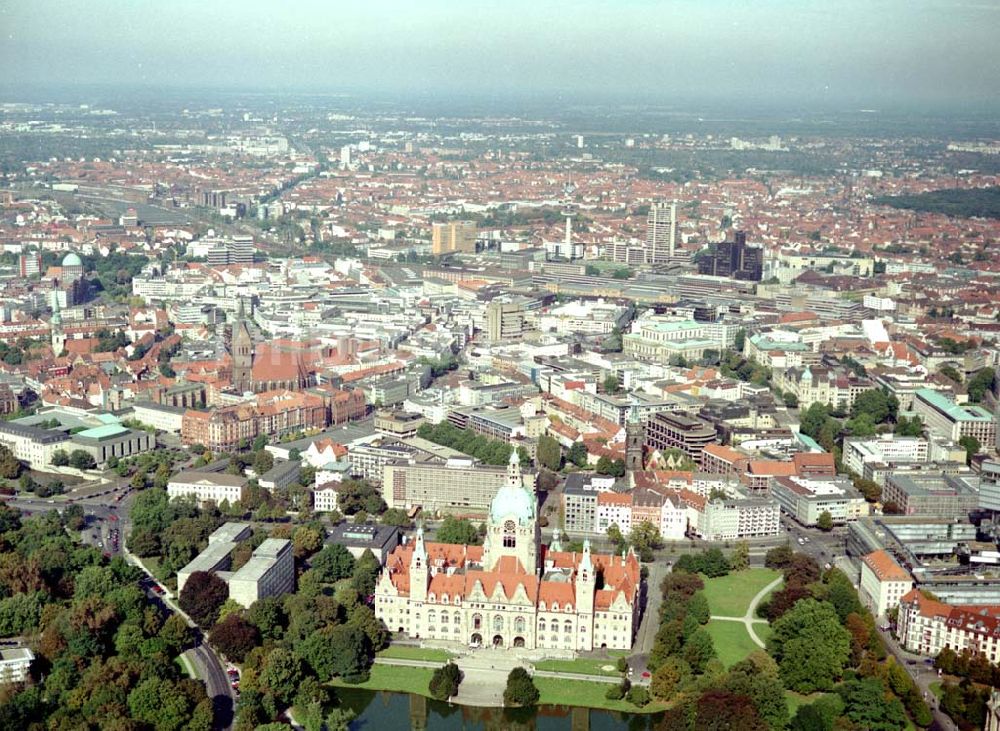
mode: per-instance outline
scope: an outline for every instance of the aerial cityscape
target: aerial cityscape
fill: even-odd
[[[791,731],[1000,730],[1000,61],[993,52],[1000,5],[929,0],[867,4],[620,1],[326,4],[0,1],[0,596],[0,729],[152,731],[353,731],[363,729]]]

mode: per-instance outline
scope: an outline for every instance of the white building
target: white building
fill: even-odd
[[[292,544],[290,540],[269,538],[253,551],[251,558],[237,571],[228,577],[229,596],[244,607],[248,607],[259,599],[271,596],[279,596],[293,591],[295,582],[295,570]]]
[[[245,477],[223,473],[207,472],[202,472],[194,470],[187,470],[179,473],[172,478],[168,484],[167,491],[170,498],[195,495],[200,503],[211,501],[218,505],[225,501],[232,504],[242,499],[248,482]]]
[[[758,498],[720,499],[707,501],[703,512],[698,517],[697,532],[703,539],[713,541],[743,539],[778,535],[780,531],[780,507],[774,500]]]
[[[828,512],[834,524],[842,524],[868,515],[869,507],[863,496],[848,480],[841,478],[808,478],[791,476],[772,478],[771,493],[784,511],[802,525],[813,526],[824,512]]]
[[[859,475],[865,475],[865,465],[872,463],[894,464],[901,463],[922,463],[928,461],[929,444],[926,439],[915,437],[902,437],[891,434],[885,434],[870,438],[845,438],[843,445],[843,462],[845,467]]]
[[[1000,658],[1000,606],[953,606],[928,598],[917,589],[913,589],[900,599],[897,632],[901,645],[908,651],[924,655],[935,656],[946,647],[960,653],[965,649],[984,655],[989,662],[996,663]]]
[[[34,656],[30,649],[25,647],[10,648],[0,649],[0,685],[10,683],[19,683],[27,679]]]
[[[617,327],[622,327],[628,318],[628,310],[623,306],[601,300],[594,302],[579,300],[549,309],[538,317],[539,329],[544,332],[554,332],[562,334],[608,335]]]
[[[876,618],[883,617],[889,610],[897,608],[902,597],[912,590],[914,584],[912,576],[896,562],[894,558],[884,550],[877,550],[862,557],[860,592],[860,599]]]

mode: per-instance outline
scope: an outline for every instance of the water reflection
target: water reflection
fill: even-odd
[[[428,699],[422,696],[399,693],[342,688],[337,691],[344,704],[356,713],[357,717],[350,727],[352,731],[402,731],[408,729],[416,731],[618,731],[658,731],[666,728],[662,714],[630,714],[563,706],[544,706],[528,709],[479,708],[453,705]]]

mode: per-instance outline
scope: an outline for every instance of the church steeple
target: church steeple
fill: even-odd
[[[231,347],[232,367],[232,380],[234,388],[240,392],[253,391],[252,367],[253,363],[253,342],[245,320],[246,316],[243,298],[239,298],[236,319],[232,327]]]
[[[50,320],[51,338],[51,345],[54,356],[59,357],[65,348],[66,337],[62,325],[62,320],[58,292],[52,292],[52,315]]]

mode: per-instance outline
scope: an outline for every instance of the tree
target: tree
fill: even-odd
[[[578,441],[573,443],[568,452],[567,458],[575,465],[578,467],[585,467],[588,462],[588,452],[586,447],[582,441]]]
[[[187,726],[194,706],[191,697],[181,689],[178,683],[164,678],[151,677],[138,684],[128,695],[128,705],[131,716],[136,720],[145,722],[158,731],[179,731]]]
[[[290,649],[279,647],[268,652],[258,675],[258,684],[261,691],[272,694],[280,707],[288,705],[294,697],[304,677],[302,662]]]
[[[717,657],[712,638],[705,629],[699,627],[688,638],[682,649],[682,656],[696,675],[704,672],[709,661]]]
[[[448,514],[436,534],[437,541],[444,543],[463,545],[475,545],[481,542],[478,530],[470,520],[463,518],[457,518]]]
[[[354,573],[352,577],[352,587],[363,597],[369,597],[374,593],[375,587],[382,567],[380,562],[369,549],[366,549],[360,558],[356,561]]]
[[[789,391],[784,393],[782,397],[783,401],[788,408],[797,408],[799,404],[798,398],[794,393]]]
[[[789,726],[790,731],[832,731],[834,727],[834,722],[843,712],[844,704],[839,696],[831,694],[820,698],[812,703],[799,707]]]
[[[249,652],[260,643],[260,635],[257,627],[247,621],[237,613],[231,613],[213,627],[209,635],[210,642],[227,658],[238,663],[242,663]]]
[[[922,437],[924,428],[923,422],[919,416],[914,416],[910,418],[900,416],[898,420],[894,431],[896,435],[907,437]]]
[[[640,708],[645,706],[650,702],[651,698],[649,691],[644,686],[632,686],[629,690],[626,696],[626,700],[630,703]]]
[[[867,415],[875,425],[896,418],[899,405],[896,397],[881,389],[870,389],[858,394],[851,407],[850,416],[855,419],[862,415]]]
[[[830,512],[825,510],[818,517],[816,523],[816,527],[824,531],[829,532],[834,528],[832,516]]]
[[[803,597],[794,606],[772,624],[772,633],[768,640],[768,650],[778,662],[782,679],[787,687],[800,693],[810,693],[816,690],[830,690],[841,675],[850,657],[851,637],[841,624],[833,604]]]
[[[440,668],[435,669],[429,684],[429,691],[432,697],[441,701],[445,701],[456,695],[462,679],[462,674],[456,663],[449,662]]]
[[[379,490],[364,480],[345,480],[337,488],[337,505],[341,513],[350,516],[362,511],[371,514],[380,514],[385,510],[386,506]]]
[[[523,667],[516,667],[509,673],[503,696],[504,706],[533,706],[537,704],[540,694],[531,677]]]
[[[690,668],[684,660],[676,656],[672,656],[667,658],[655,671],[652,676],[650,687],[652,693],[657,699],[665,701],[670,700],[674,694],[690,677]]]
[[[980,442],[974,437],[970,435],[966,435],[961,437],[958,441],[959,445],[965,449],[966,453],[966,461],[967,465],[970,465],[974,455],[978,454],[981,448]]]
[[[323,544],[323,535],[319,529],[306,526],[300,526],[293,531],[292,538],[293,549],[295,558],[300,559],[306,558],[319,551]]]
[[[765,566],[768,568],[779,569],[783,569],[791,563],[794,553],[790,546],[786,544],[774,548],[767,551],[765,555]]]
[[[196,571],[190,575],[180,593],[179,602],[181,609],[201,627],[206,629],[211,627],[217,619],[219,610],[228,597],[228,587],[225,581],[212,572]]]
[[[69,456],[65,449],[58,449],[53,452],[51,459],[51,464],[55,466],[67,466],[69,463]]]
[[[901,702],[896,697],[888,697],[881,682],[874,677],[845,682],[837,691],[845,704],[844,715],[859,728],[863,728],[867,731],[896,731],[907,727],[907,718]]]
[[[553,438],[547,435],[543,435],[538,438],[536,457],[538,464],[551,471],[558,471],[562,466],[562,458],[561,449],[558,442]]]
[[[276,640],[281,638],[288,623],[288,618],[285,612],[282,599],[278,597],[265,597],[254,602],[250,607],[247,614],[247,619],[257,628],[264,640]]]
[[[307,665],[311,667],[321,682],[326,682],[335,677],[339,677],[351,682],[358,682],[366,677],[373,658],[373,649],[368,637],[360,629],[346,625],[338,625],[317,630],[298,646],[299,655]]]
[[[703,693],[696,701],[693,708],[694,722],[693,728],[703,731],[769,731],[768,725],[760,716],[750,699],[746,696],[733,694],[722,689],[710,689]]]
[[[619,379],[614,374],[610,374],[603,380],[603,389],[606,394],[617,394],[621,387]]]
[[[331,544],[326,546],[318,553],[313,556],[310,562],[311,569],[320,581],[327,583],[332,583],[352,576],[355,568],[355,560],[353,556],[342,544]]]
[[[733,552],[729,557],[729,561],[732,571],[739,572],[749,569],[749,544],[745,541],[740,541],[736,546]]]
[[[751,699],[760,716],[764,719],[773,731],[779,731],[785,728],[788,722],[788,708],[784,689],[779,676],[778,667],[770,657],[761,651],[756,651],[732,667],[725,681],[725,688],[735,695],[745,695]]]
[[[69,456],[69,465],[80,470],[94,469],[97,465],[93,455],[86,451],[81,449],[76,449],[71,452]]]
[[[13,453],[6,445],[0,445],[0,477],[8,479],[16,479],[21,473],[22,466]]]
[[[625,475],[625,466],[623,460],[613,460],[602,454],[595,468],[599,474],[617,477],[621,477]]]
[[[977,403],[982,401],[986,393],[993,390],[995,384],[996,376],[995,372],[993,368],[988,367],[981,370],[967,382],[967,391],[970,402]]]
[[[252,463],[254,472],[259,476],[264,474],[273,468],[274,464],[274,458],[271,452],[263,449],[256,452]]]

